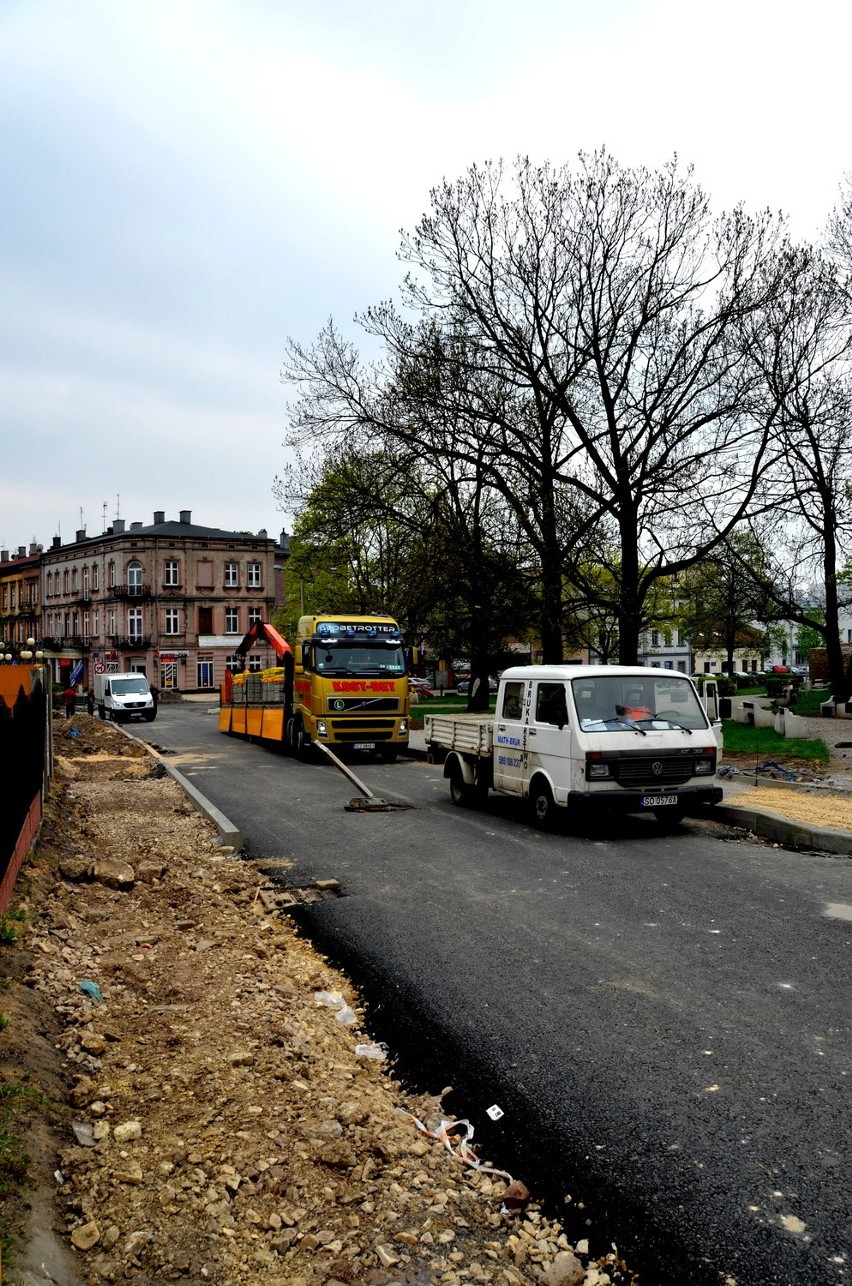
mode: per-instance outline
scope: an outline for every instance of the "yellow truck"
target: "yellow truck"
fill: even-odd
[[[377,754],[387,762],[392,762],[409,741],[409,688],[401,633],[396,621],[387,616],[325,614],[301,616],[292,648],[271,625],[257,622],[238,646],[236,654],[245,658],[256,643],[266,643],[274,648],[280,664],[263,670],[228,674],[220,692],[219,731],[284,746],[303,761],[313,756],[312,743],[321,741],[339,753],[343,749]]]

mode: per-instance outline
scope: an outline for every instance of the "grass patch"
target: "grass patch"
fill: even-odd
[[[723,723],[723,743],[725,751],[733,753],[750,753],[758,757],[770,757],[776,759],[793,758],[826,763],[830,761],[830,752],[825,742],[820,738],[812,739],[784,738],[772,728],[758,728],[726,719]]]
[[[20,924],[26,919],[26,912],[21,909],[4,912],[0,917],[0,943],[10,944],[16,941],[18,936]]]
[[[0,1085],[0,1198],[26,1182],[30,1158],[21,1140],[17,1119],[23,1106],[45,1101],[42,1095],[18,1082],[7,1082]]]

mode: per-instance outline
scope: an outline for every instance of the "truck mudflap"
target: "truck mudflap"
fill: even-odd
[[[723,798],[723,789],[717,786],[694,786],[683,785],[667,790],[604,790],[591,792],[569,791],[567,797],[568,809],[597,809],[598,807],[626,812],[642,812],[667,808],[678,809],[689,812],[720,803]]]

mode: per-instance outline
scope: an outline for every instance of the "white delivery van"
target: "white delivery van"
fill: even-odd
[[[96,705],[101,719],[110,718],[118,722],[138,716],[147,721],[153,721],[156,716],[156,707],[147,678],[142,673],[105,673],[94,675],[94,689]]]
[[[663,825],[679,821],[685,814],[721,802],[723,792],[715,777],[721,750],[721,721],[710,719],[692,681],[681,673],[650,667],[542,665],[510,668],[501,675],[495,715],[426,716],[423,724],[431,758],[442,758],[453,802],[468,805],[486,797],[489,790],[528,799],[534,823],[544,828],[552,824],[562,809],[576,815],[616,811],[652,813]]]

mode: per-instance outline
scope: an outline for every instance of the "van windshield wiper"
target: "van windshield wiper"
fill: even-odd
[[[613,716],[608,718],[604,721],[608,723],[612,722],[636,731],[641,735],[646,736],[647,734],[645,730],[641,728],[637,722],[625,718],[621,716]]]

